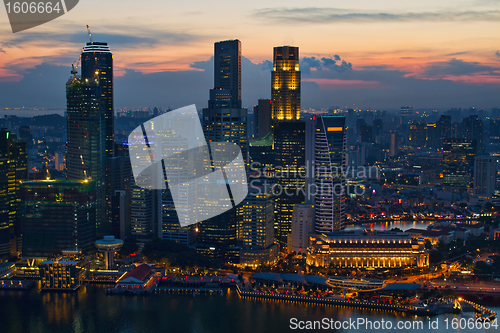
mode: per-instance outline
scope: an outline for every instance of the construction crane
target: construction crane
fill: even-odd
[[[90,29],[89,25],[86,25],[89,37],[90,43],[93,44],[92,37],[90,30]]]
[[[74,77],[75,79],[78,72],[78,68],[80,63],[81,58],[81,54],[78,59],[74,61],[72,65],[72,69],[71,73]]]

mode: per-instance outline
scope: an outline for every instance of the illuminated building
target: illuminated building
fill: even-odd
[[[69,258],[61,258],[54,260],[47,260],[42,262],[39,266],[39,273],[41,280],[41,290],[75,290],[79,288],[84,278],[87,271],[85,265],[86,267],[87,260],[80,260]]]
[[[479,156],[475,158],[474,167],[474,181],[473,194],[478,196],[491,198],[495,193],[496,186],[497,160],[496,158],[488,156]]]
[[[399,151],[398,137],[397,132],[392,132],[390,135],[390,143],[389,156],[393,157],[397,155]]]
[[[214,89],[210,89],[210,98],[208,102],[208,108],[203,109],[203,132],[208,143],[218,143],[229,142],[237,144],[240,148],[244,160],[247,164],[248,153],[247,124],[247,109],[241,108],[241,42],[237,40],[229,40],[215,43],[214,50]],[[237,262],[239,257],[239,248],[237,244],[238,232],[241,226],[241,209],[234,207],[219,215],[205,220],[196,225],[198,229],[197,238],[197,251],[219,258],[225,261]],[[208,201],[211,193],[198,193]],[[223,150],[217,150],[218,154],[224,154]],[[220,155],[221,160],[225,158]]]
[[[299,48],[288,46],[274,47],[273,66],[271,81],[272,111],[272,119],[275,121],[295,121],[300,119],[301,103],[301,74],[299,70]]]
[[[311,237],[311,242],[307,256],[307,264],[315,266],[343,268],[390,268],[413,267],[428,267],[429,263],[428,258],[428,253],[425,249],[424,242],[413,239],[410,234],[389,232],[371,232],[366,234],[361,231],[350,231],[346,232],[339,232]]]
[[[316,116],[312,118],[315,123],[314,161],[315,189],[314,201],[315,213],[315,230],[319,233],[343,230],[345,221],[345,178],[344,174],[345,166],[346,139],[345,134],[345,117],[333,116]]]
[[[106,163],[105,138],[105,115],[102,109],[101,88],[99,76],[95,75],[91,78],[77,78],[75,73],[75,77],[70,78],[66,85],[67,109],[67,133],[66,156],[66,173],[67,179],[72,181],[91,180],[95,182],[96,192],[95,214],[96,222],[98,226],[105,221],[105,202],[106,189],[105,168]]]
[[[286,245],[288,235],[291,231],[293,207],[296,203],[305,203],[305,193],[304,191],[305,179],[304,175],[305,171],[305,122],[301,121],[284,121],[282,122],[276,122],[274,126],[274,154],[275,158],[274,171],[275,180],[277,184],[275,191],[277,197],[276,202],[275,227],[275,234],[278,242]]]
[[[96,76],[98,81],[100,98],[100,111],[102,118],[102,143],[99,152],[104,154],[104,160],[99,172],[102,173],[105,180],[103,189],[100,189],[99,179],[94,179],[96,182],[98,195],[97,210],[97,225],[105,221],[109,223],[111,212],[111,198],[115,190],[110,187],[110,179],[112,170],[108,167],[106,167],[108,159],[114,156],[114,97],[113,74],[113,56],[106,42],[91,42],[87,42],[82,52],[81,57],[81,79],[92,81]],[[102,194],[104,197],[101,204],[100,197]],[[76,178],[70,178],[68,179],[79,180]],[[94,145],[93,150],[98,149]]]
[[[104,123],[103,125],[105,141],[104,146],[106,158],[112,157],[114,149],[114,124],[113,79],[113,56],[107,43],[103,42],[88,42],[83,49],[81,56],[81,76],[83,80],[88,79],[89,81],[93,80],[96,74],[98,79],[100,90],[100,99],[103,106],[103,111]]]
[[[154,270],[147,264],[141,264],[120,278],[116,285],[115,289],[126,291],[124,290],[135,292],[133,291],[140,292],[146,290],[148,290],[153,287],[156,280]]]
[[[258,104],[254,108],[254,115],[255,139],[260,139],[265,137],[272,132],[272,104],[271,100],[267,99],[259,99]]]
[[[242,235],[243,245],[240,254],[240,264],[262,264],[270,261],[277,255],[277,247],[274,243],[274,198],[270,186],[259,186],[255,183],[249,186],[249,193],[242,205]]]
[[[314,215],[315,213],[314,206],[310,204],[295,204],[293,210],[292,221],[292,225],[291,232],[288,237],[288,243],[287,247],[288,253],[296,252],[297,253],[305,253],[309,245],[309,238],[310,234],[314,232]]]
[[[95,244],[96,247],[99,251],[104,253],[105,267],[106,270],[113,269],[114,267],[114,253],[120,250],[124,243],[121,239],[117,239],[113,236],[104,236],[104,238],[96,241]]]
[[[131,190],[131,235],[136,238],[138,243],[145,243],[153,239],[153,235],[156,216],[155,215],[155,203],[156,193],[150,189],[144,188],[134,184]]]
[[[23,258],[46,258],[55,255],[68,248],[80,248],[84,254],[94,250],[94,243],[96,235],[95,208],[96,187],[94,182],[86,181],[40,180],[42,181],[27,181],[21,182],[20,187],[21,202],[20,206],[21,218],[21,229],[23,237],[22,254]]]
[[[427,131],[427,124],[424,122],[418,122],[414,121],[410,126],[409,137],[410,142],[409,142],[411,146],[416,147],[425,147],[426,145]]]
[[[20,202],[19,193],[19,185],[20,181],[28,179],[28,160],[26,152],[26,142],[18,140],[16,135],[4,129],[0,129],[0,257],[16,256],[18,252],[18,248],[17,243],[21,244],[21,237],[19,225],[19,216],[18,211]]]
[[[227,98],[229,101],[226,107],[237,108],[235,109],[241,108],[241,42],[238,40],[225,40],[227,41],[216,42],[214,45],[214,91],[221,90],[225,90],[227,93]],[[211,102],[209,102],[209,107],[216,108],[215,103],[211,105],[212,102],[216,102],[216,98],[211,98]]]
[[[443,142],[443,185],[452,187],[467,188],[471,187],[472,177],[472,171],[476,150],[476,141],[467,139],[445,139]]]

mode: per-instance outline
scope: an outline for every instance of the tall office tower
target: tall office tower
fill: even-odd
[[[4,129],[0,129],[0,258],[4,258],[17,255],[21,241],[21,234],[19,222],[20,215],[18,211],[20,202],[20,195],[19,186],[20,182],[28,179],[28,160],[26,152],[26,142],[18,140],[16,135]]]
[[[131,215],[131,188],[133,180],[132,169],[129,156],[116,156],[108,159],[107,167],[109,168],[109,176],[110,174],[108,186],[113,191],[113,195],[111,197],[111,215],[108,216],[111,223],[111,235],[118,239],[124,239],[130,235]]]
[[[314,233],[314,218],[315,212],[314,205],[308,204],[296,204],[293,209],[292,224],[292,230],[289,236],[288,241],[288,252],[291,253],[293,252],[306,254],[309,243],[309,234]]]
[[[413,108],[410,106],[404,106],[400,108],[400,115],[401,117],[405,117],[407,120],[411,120],[413,116]]]
[[[493,157],[487,156],[479,156],[475,158],[474,169],[474,183],[473,194],[484,197],[490,197],[495,194],[496,186],[496,173],[497,159]]]
[[[274,133],[275,179],[277,185],[275,193],[277,193],[276,204],[275,225],[275,232],[277,241],[281,244],[286,245],[287,241],[287,237],[291,230],[293,206],[298,203],[304,203],[305,199],[304,184],[305,186],[305,141],[306,137],[305,132],[305,121],[283,121],[281,122],[276,122],[273,129]]]
[[[437,126],[438,125],[429,123],[430,124],[426,124],[426,137],[425,146],[427,147],[440,148],[440,142],[438,138],[437,127]]]
[[[390,143],[389,156],[393,157],[397,155],[399,151],[399,145],[397,132],[392,132],[390,135]]]
[[[181,184],[184,183],[184,186],[178,186],[177,195],[182,198],[184,204],[175,206],[170,190],[166,182],[166,190],[161,190],[159,194],[161,202],[159,206],[159,213],[158,234],[161,239],[173,241],[190,246],[194,245],[195,239],[195,232],[196,228],[194,224],[189,226],[180,226],[179,217],[186,219],[196,214],[191,207],[195,207],[196,197],[197,191],[196,184],[188,184],[190,177],[190,170],[194,170],[194,162],[191,155],[183,155],[183,157],[175,160],[175,163],[167,163],[165,167],[165,172],[171,177],[175,177]],[[174,152],[182,152],[188,150],[188,143],[186,138],[175,134],[174,130],[169,132],[162,132],[161,139],[157,144],[161,144],[162,150]]]
[[[145,243],[153,239],[153,233],[155,226],[155,220],[156,216],[155,211],[156,206],[154,201],[156,197],[155,194],[156,191],[140,187],[134,184],[131,190],[131,235],[136,238],[138,243]]]
[[[254,108],[254,125],[255,139],[260,139],[268,135],[272,130],[272,105],[271,100],[267,99],[259,99],[258,104]]]
[[[446,186],[464,188],[468,188],[472,187],[472,171],[474,163],[474,159],[476,154],[476,141],[467,139],[445,139],[443,143],[443,185]]]
[[[240,263],[250,265],[259,265],[271,261],[277,254],[277,247],[274,243],[274,200],[272,191],[270,186],[257,185],[255,182],[254,185],[249,187],[249,194],[242,204],[243,224],[243,245],[240,254]]]
[[[452,137],[451,132],[451,116],[442,114],[436,124],[438,134],[437,134],[440,141],[441,146],[442,144],[442,140]]]
[[[295,121],[300,119],[301,103],[301,74],[299,70],[299,47],[283,46],[274,48],[273,67],[271,81],[272,113],[272,119],[275,121]]]
[[[463,137],[466,139],[472,139],[476,140],[477,150],[480,154],[483,150],[483,124],[481,120],[477,115],[471,115],[463,119],[462,123],[463,131]]]
[[[238,40],[228,40],[215,43],[214,46],[214,90],[225,90],[227,94],[225,98],[229,99],[228,106],[232,108],[241,108],[241,42]],[[209,103],[209,107],[218,107]],[[211,98],[212,103],[217,100]]]
[[[214,78],[214,89],[210,89],[210,97],[207,108],[203,109],[203,132],[208,142],[231,142],[237,144],[240,148],[245,162],[247,162],[248,154],[247,121],[247,110],[241,107],[241,43],[237,39],[215,43]],[[197,250],[226,261],[238,262],[239,258],[239,249],[237,245],[237,224],[241,225],[241,215],[237,217],[237,208],[233,208],[220,215],[198,223]],[[199,195],[206,196],[208,201],[210,193],[199,193]],[[212,156],[216,151],[223,154],[222,150],[212,149]]]
[[[412,121],[414,122],[410,125],[409,138],[409,142],[411,146],[416,147],[425,147],[426,143],[427,133],[427,125],[424,120],[420,122]]]
[[[67,111],[67,133],[66,156],[66,175],[68,180],[78,181],[85,180],[94,180],[96,189],[96,201],[95,205],[96,213],[96,221],[98,228],[105,220],[106,196],[106,163],[105,136],[106,132],[105,128],[106,122],[105,115],[102,109],[101,88],[98,74],[91,78],[77,78],[76,74],[66,83]]]
[[[33,142],[33,138],[31,134],[30,127],[31,126],[20,126],[19,129],[19,139],[26,141],[28,146],[32,146]]]
[[[314,172],[315,176],[315,229],[317,233],[325,233],[343,230],[345,221],[345,179],[344,175],[345,165],[346,142],[345,129],[345,117],[333,116],[316,116],[315,137],[315,144],[314,148],[315,156],[315,168]]]
[[[103,127],[104,140],[102,148],[105,153],[104,165],[107,165],[107,159],[114,156],[114,98],[113,75],[113,56],[106,42],[88,42],[83,49],[81,56],[81,74],[82,80],[88,79],[90,81],[97,77],[100,89],[100,93],[101,113],[104,118]],[[104,194],[104,215],[98,214],[98,225],[105,221],[110,222],[111,206],[111,197],[115,191],[109,186],[110,168],[105,166],[102,171],[105,173]]]
[[[367,124],[364,120],[361,125],[359,130],[360,138],[360,142],[366,142],[370,143],[373,142],[373,127],[368,125]]]
[[[99,84],[101,101],[103,107],[102,111],[104,118],[104,125],[105,141],[104,148],[106,152],[106,158],[112,157],[114,148],[114,113],[113,70],[113,56],[106,42],[88,42],[83,49],[81,56],[81,76],[83,80],[87,79],[92,82],[97,74]]]
[[[30,181],[22,182],[20,186],[21,196],[21,210],[22,214],[21,223],[23,237],[22,256],[29,259],[46,258],[58,254],[65,249],[81,249],[83,253],[88,253],[94,250],[94,243],[96,236],[95,211],[96,188],[95,182],[86,180],[76,181],[42,180],[40,181]]]

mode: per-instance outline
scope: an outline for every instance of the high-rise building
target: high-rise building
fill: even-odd
[[[272,104],[271,100],[267,99],[259,99],[258,104],[254,108],[254,115],[255,139],[260,139],[268,135],[272,130]]]
[[[345,221],[345,181],[346,147],[345,124],[345,117],[337,116],[315,116],[315,137],[314,152],[315,164],[314,168],[315,182],[315,193],[314,197],[315,215],[315,230],[319,233],[325,233],[343,230]]]
[[[290,46],[274,47],[273,68],[271,75],[272,119],[276,121],[296,121],[300,119],[301,103],[301,73],[299,69],[299,48]]]
[[[114,148],[114,109],[113,70],[113,56],[107,43],[103,42],[88,42],[83,49],[81,56],[81,76],[83,80],[87,79],[91,82],[97,76],[100,89],[100,97],[102,105],[102,111],[104,119],[104,131],[105,141],[104,148],[106,152],[106,158],[112,157]]]
[[[111,197],[111,213],[108,217],[112,227],[111,234],[119,239],[124,239],[130,235],[131,213],[131,189],[133,178],[130,160],[129,156],[116,156],[108,159],[107,168],[109,168],[108,174],[110,174],[108,186],[113,191],[113,195]]]
[[[241,107],[241,43],[238,39],[215,43],[214,76],[214,89],[210,89],[210,98],[208,102],[208,108],[203,109],[203,130],[205,138],[209,143],[228,142],[237,144],[240,148],[245,162],[247,162],[248,154],[247,121],[247,110]],[[239,250],[237,243],[238,225],[241,225],[241,215],[237,215],[238,209],[234,207],[220,215],[206,220],[198,224],[197,245],[197,250],[226,261],[238,262]],[[212,149],[211,153],[223,154],[224,150]],[[211,193],[197,193],[209,200]],[[218,156],[223,160],[224,156]]]
[[[94,250],[94,242],[96,238],[95,208],[96,190],[95,182],[86,180],[76,181],[42,180],[40,181],[26,181],[20,183],[21,201],[21,227],[23,238],[22,254],[23,258],[46,258],[58,254],[65,249],[81,249],[84,254]]]
[[[467,139],[445,139],[443,142],[443,185],[454,187],[468,188],[472,187],[472,171],[474,163],[474,159],[476,154],[476,141]]]
[[[483,151],[483,123],[477,115],[471,115],[468,117],[464,118],[462,122],[464,139],[476,140],[477,149],[478,153]]]
[[[304,121],[282,121],[275,123],[273,130],[274,140],[274,153],[275,159],[274,170],[274,174],[277,185],[275,192],[277,196],[276,200],[275,231],[277,241],[281,244],[286,245],[287,241],[287,237],[291,230],[293,207],[296,203],[305,203],[305,193],[304,189],[305,181],[305,142],[306,138]]]
[[[21,245],[21,235],[19,221],[20,214],[19,213],[20,196],[19,185],[21,181],[28,179],[28,160],[26,152],[26,142],[18,140],[16,135],[4,129],[0,129],[0,257],[16,256],[19,250],[19,245]]]
[[[155,210],[156,204],[155,206],[156,191],[135,185],[132,185],[131,194],[131,235],[136,238],[138,243],[145,243],[153,239],[156,217]]]
[[[249,187],[249,193],[242,205],[242,238],[243,244],[240,253],[240,263],[245,264],[262,264],[270,261],[277,255],[277,247],[274,243],[274,203],[273,194],[270,186],[255,185]]]
[[[107,165],[107,159],[114,156],[114,97],[113,74],[113,56],[106,42],[91,42],[87,43],[82,52],[81,57],[81,76],[83,81],[87,79],[91,81],[97,76],[100,93],[100,103],[103,120],[103,131],[104,141],[101,149],[104,151],[104,166]],[[103,171],[105,181],[103,191],[104,212],[98,212],[97,216],[98,220],[98,226],[105,221],[110,221],[111,207],[111,200],[114,190],[109,186],[110,168],[104,167]],[[98,193],[98,210],[101,209],[100,199]],[[98,189],[99,194],[102,189]]]
[[[103,110],[102,93],[99,75],[95,74],[92,78],[79,78],[75,76],[69,79],[66,85],[67,109],[67,133],[66,156],[66,175],[68,180],[78,181],[85,180],[95,181],[96,193],[95,213],[97,225],[100,226],[105,220],[106,196],[106,128],[106,119]]]
[[[397,132],[392,132],[390,135],[390,143],[389,156],[393,157],[397,155],[399,151],[399,145]]]
[[[426,145],[427,133],[427,125],[424,121],[418,122],[414,121],[410,126],[409,137],[409,142],[411,146],[416,147],[425,147]]]
[[[214,91],[224,91],[228,94],[224,97],[230,100],[227,106],[233,108],[241,108],[241,42],[238,40],[225,40],[227,41],[216,42],[214,45]],[[217,108],[217,105],[210,105],[218,100],[211,95],[211,100],[209,103],[209,107]]]
[[[475,158],[474,167],[474,183],[473,194],[479,196],[486,197],[490,197],[495,194],[496,186],[496,173],[497,159],[493,157],[487,156],[479,156]]]
[[[442,140],[446,139],[447,138],[451,138],[451,116],[442,114],[436,124],[438,135],[437,135],[440,141],[441,146],[442,144]]]
[[[288,242],[288,251],[289,253],[293,252],[306,254],[309,244],[309,235],[315,231],[314,224],[314,217],[315,213],[314,209],[314,205],[306,204],[296,204],[293,209],[292,224],[292,230],[289,235]]]

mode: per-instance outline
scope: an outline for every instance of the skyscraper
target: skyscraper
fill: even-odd
[[[288,242],[288,251],[289,253],[293,252],[306,254],[309,243],[309,234],[314,232],[314,217],[315,213],[314,205],[308,204],[296,204],[293,209],[292,224],[292,230],[289,235]]]
[[[103,128],[104,140],[102,148],[105,153],[104,162],[107,166],[107,159],[114,156],[114,97],[113,74],[113,56],[106,42],[91,42],[87,43],[82,52],[81,57],[81,76],[83,80],[87,79],[91,80],[97,76],[100,90],[100,94],[101,112],[104,119]],[[98,213],[98,225],[105,221],[110,221],[111,209],[111,198],[114,193],[114,189],[110,186],[110,168],[106,167],[102,170],[105,179],[103,192],[104,194],[104,210],[102,219]]]
[[[113,76],[113,56],[107,43],[103,42],[88,42],[84,48],[81,55],[81,76],[83,80],[87,79],[92,80],[97,76],[100,88],[100,95],[102,106],[102,111],[104,118],[105,146],[106,158],[112,157],[114,149],[114,109]]]
[[[276,212],[275,221],[275,228],[276,238],[278,242],[284,245],[287,243],[287,237],[291,230],[293,206],[298,203],[304,203],[305,199],[304,184],[305,186],[305,177],[303,176],[305,164],[305,121],[282,121],[275,123],[273,131],[274,133],[274,148],[275,163],[274,167],[275,171],[275,180],[277,184]]]
[[[489,198],[495,194],[496,184],[496,173],[497,159],[493,157],[487,156],[479,156],[475,158],[474,169],[474,183],[473,194],[478,196],[487,197]]]
[[[267,99],[259,99],[258,104],[254,108],[254,115],[255,139],[260,139],[268,135],[272,130],[272,105],[271,100]]]
[[[274,243],[274,203],[272,189],[268,186],[260,186],[255,184],[249,187],[249,193],[242,205],[243,222],[242,229],[242,233],[243,245],[240,254],[240,263],[253,264],[261,264],[270,261],[277,253],[277,247]]]
[[[81,249],[84,254],[94,250],[94,243],[96,235],[95,212],[95,206],[96,191],[95,182],[86,180],[76,181],[43,180],[39,181],[30,181],[22,182],[20,186],[21,196],[21,209],[22,215],[21,222],[23,237],[22,258],[44,258],[58,254],[65,249]]]
[[[226,41],[216,42],[214,45],[214,90],[226,90],[229,101],[228,106],[232,108],[241,108],[241,42],[238,40],[228,40]],[[211,102],[215,102],[217,100],[211,98]],[[216,105],[209,105],[209,107],[216,107]]]
[[[299,70],[299,48],[288,46],[274,47],[273,68],[271,75],[272,117],[276,121],[289,120],[299,120],[301,107],[300,101],[301,91],[301,74]]]
[[[20,201],[20,196],[19,185],[21,181],[28,179],[28,172],[26,148],[26,142],[17,140],[16,135],[4,129],[0,129],[0,257],[8,257],[17,255],[18,249],[16,245],[21,242],[21,235],[19,221],[20,214],[18,213]]]
[[[472,187],[472,173],[476,151],[476,140],[460,139],[445,139],[443,143],[443,185],[453,187],[469,188]]]
[[[215,43],[214,72],[214,89],[210,89],[210,98],[208,102],[208,108],[203,109],[203,131],[207,141],[215,143],[230,142],[239,144],[245,163],[248,157],[247,128],[247,110],[241,107],[241,42],[237,40],[229,40]],[[241,215],[237,215],[237,209],[234,207],[220,215],[206,220],[198,224],[197,245],[198,250],[223,260],[237,262],[239,258],[239,249],[237,245],[237,225],[241,225]],[[224,154],[224,150],[212,149],[211,154]],[[208,200],[210,193],[198,193]]]
[[[345,166],[346,139],[345,132],[345,117],[333,116],[315,116],[316,123],[315,130],[315,144],[314,148],[315,164],[315,194],[314,198],[315,206],[315,229],[317,233],[325,233],[343,230],[345,221],[345,176],[344,178]]]
[[[92,78],[79,78],[75,76],[69,79],[66,85],[67,109],[67,133],[66,156],[66,171],[67,179],[75,181],[90,180],[95,181],[96,193],[95,213],[97,225],[101,225],[105,221],[106,189],[106,152],[105,147],[106,123],[105,114],[102,109],[101,88],[99,75],[95,74]]]

